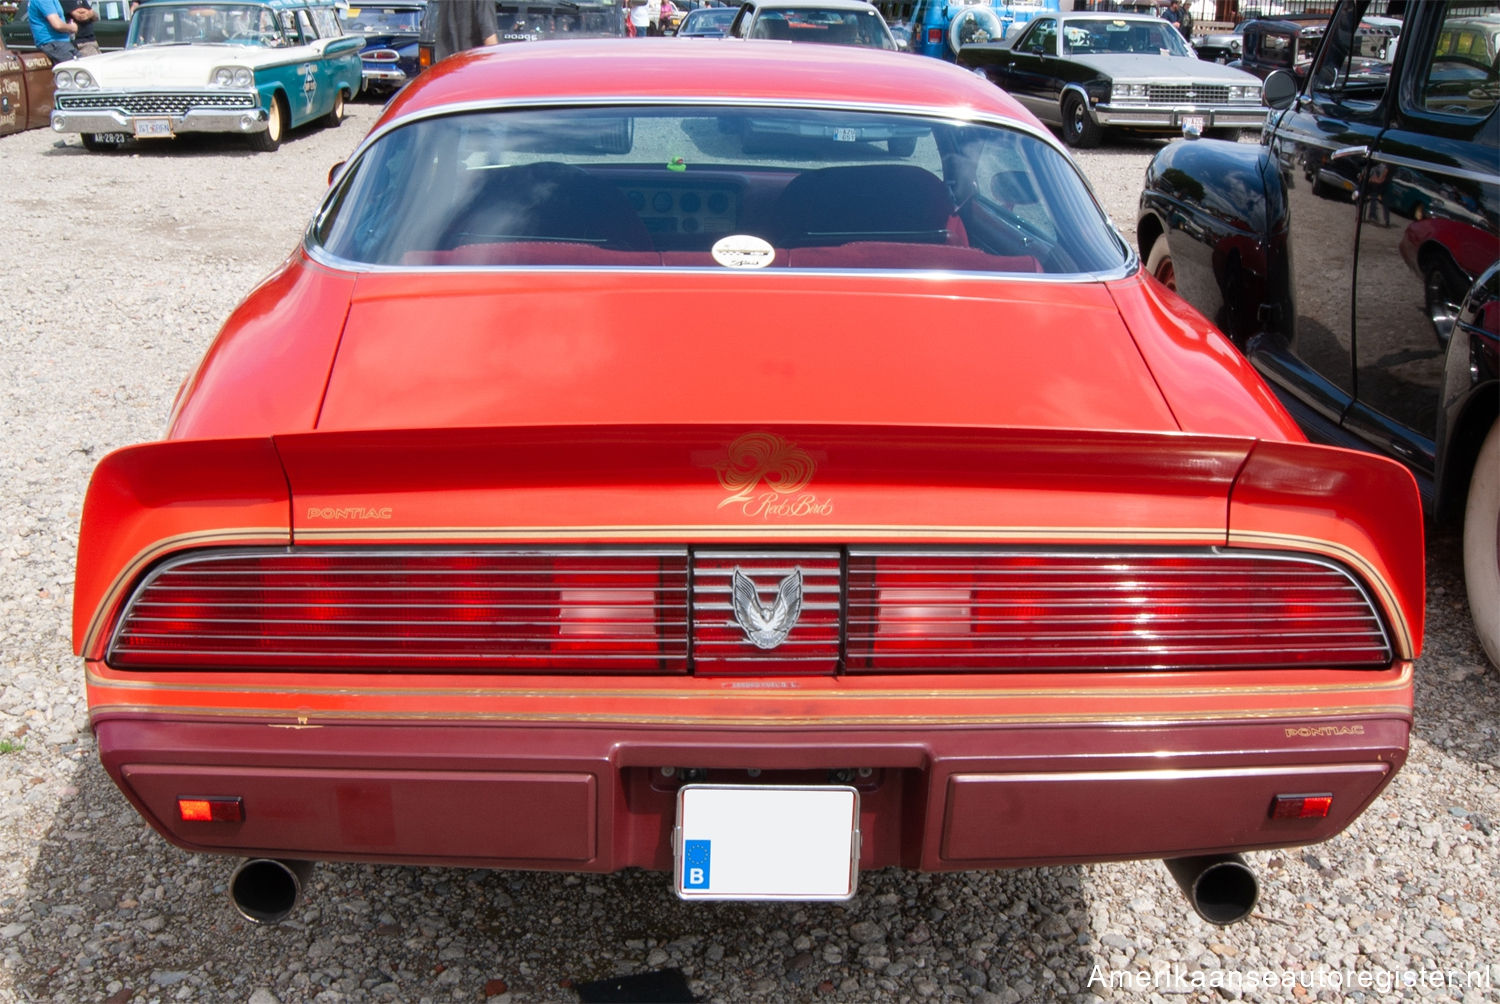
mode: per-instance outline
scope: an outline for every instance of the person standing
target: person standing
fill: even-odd
[[[649,34],[651,14],[648,0],[632,0],[629,9],[629,14],[627,27],[630,37],[643,38]]]
[[[60,0],[32,0],[28,9],[28,18],[34,42],[39,50],[46,54],[53,64],[73,60],[78,54],[73,39],[78,30],[78,24],[65,17]]]
[[[433,0],[434,32],[434,59],[439,62],[451,55],[471,48],[498,44],[498,22],[494,0]]]
[[[65,16],[77,25],[77,31],[74,40],[78,58],[99,54],[100,50],[95,33],[95,23],[99,17],[88,0],[61,0],[61,4]]]
[[[1183,37],[1187,37],[1183,24],[1184,12],[1180,0],[1171,0],[1168,6],[1162,13],[1162,18],[1174,26]]]

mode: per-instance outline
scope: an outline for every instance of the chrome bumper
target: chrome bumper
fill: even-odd
[[[398,87],[405,83],[408,78],[404,71],[396,68],[389,69],[373,68],[366,66],[362,72],[363,81],[367,86],[374,85]]]
[[[1260,106],[1237,107],[1231,108],[1220,106],[1139,106],[1098,104],[1090,109],[1095,121],[1104,126],[1145,128],[1180,129],[1186,117],[1202,117],[1205,128],[1260,128],[1265,122],[1266,109]]]
[[[136,136],[136,119],[166,119],[170,121],[172,134],[189,133],[233,133],[246,134],[265,131],[267,127],[267,114],[260,108],[247,109],[192,109],[181,115],[147,115],[135,116],[118,110],[106,109],[53,110],[51,114],[51,128],[58,133],[123,133]]]

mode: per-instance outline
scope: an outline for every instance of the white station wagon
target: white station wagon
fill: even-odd
[[[344,116],[345,101],[360,91],[362,37],[344,34],[332,0],[241,0],[237,2],[186,2],[182,0],[146,0],[134,11],[124,49],[59,64],[54,68],[55,96],[51,122],[54,132],[81,134],[85,147],[92,150],[112,149],[130,140],[169,138],[189,131],[245,134],[255,150],[275,151],[288,129],[319,120],[336,127]]]

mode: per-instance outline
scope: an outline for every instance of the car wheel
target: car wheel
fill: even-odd
[[[1500,668],[1500,422],[1496,422],[1490,429],[1482,445],[1472,473],[1466,503],[1463,538],[1465,579],[1470,610],[1478,637],[1491,663]]]
[[[1161,233],[1151,245],[1146,261],[1146,269],[1148,273],[1174,292],[1177,290],[1175,271],[1169,249],[1167,236]]]
[[[121,149],[127,141],[127,135],[116,133],[83,133],[80,137],[84,148],[92,152],[112,152]]]
[[[1438,252],[1434,258],[1424,263],[1423,277],[1425,306],[1431,325],[1440,345],[1446,345],[1453,329],[1469,284],[1453,263],[1445,260],[1443,252]]]
[[[909,157],[914,153],[918,139],[914,136],[890,137],[886,142],[889,153],[899,157]]]
[[[326,128],[337,128],[345,118],[345,95],[341,88],[336,91],[335,100],[332,109],[321,119]]]
[[[1089,115],[1083,99],[1075,94],[1069,94],[1063,102],[1062,116],[1064,141],[1070,146],[1081,149],[1093,148],[1100,144],[1102,129]]]
[[[1419,221],[1423,220],[1428,216],[1424,206],[1418,203],[1413,210],[1412,217],[1415,221]]]
[[[249,140],[251,148],[261,152],[273,152],[279,147],[284,131],[284,116],[280,96],[273,96],[269,110],[266,130],[250,135]]]

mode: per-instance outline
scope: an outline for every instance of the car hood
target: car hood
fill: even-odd
[[[223,66],[242,66],[255,68],[296,59],[305,61],[309,50],[273,50],[261,47],[225,44],[190,44],[145,46],[91,56],[78,66],[88,70],[102,89],[129,87],[206,87],[213,69]]]
[[[1098,54],[1076,57],[1072,61],[1116,80],[1138,80],[1156,83],[1176,83],[1195,82],[1240,85],[1252,84],[1259,85],[1260,81],[1251,74],[1219,64],[1191,57],[1179,57],[1138,54]]]
[[[1105,429],[1175,431],[1178,427],[1104,284],[992,280],[665,272],[632,275],[516,272],[374,274],[358,278],[317,424],[319,431],[564,425],[781,422]]]

